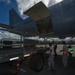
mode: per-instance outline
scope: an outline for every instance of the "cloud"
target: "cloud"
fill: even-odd
[[[64,0],[50,0],[48,7],[49,5],[49,7],[61,2],[62,1]]]
[[[27,10],[31,7],[37,3],[41,1],[48,7],[48,6],[51,6],[62,1],[63,0],[16,0],[18,7],[18,9],[21,15],[23,15],[23,12]],[[49,4],[50,4],[51,5],[49,5]]]
[[[13,33],[9,33],[8,31],[0,30],[0,39],[5,38],[9,38],[16,39],[20,39],[20,36]]]
[[[41,1],[42,1],[47,7],[50,0],[16,0],[17,2],[18,8],[21,14],[22,15],[24,11],[25,11],[37,3]]]
[[[8,0],[0,0],[1,1],[6,2],[8,4],[12,1]]]

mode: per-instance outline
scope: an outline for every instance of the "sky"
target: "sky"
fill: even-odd
[[[0,0],[0,23],[3,23],[9,25],[9,11],[11,8],[14,8],[17,12],[23,18],[25,17],[25,15],[23,15],[23,12],[27,10],[34,5],[39,2],[42,1],[48,7],[48,6],[51,6],[62,1],[62,0]],[[48,5],[50,3],[50,5]],[[51,3],[50,2],[51,2]]]
[[[61,2],[62,0],[0,0],[0,23],[6,24],[9,25],[9,11],[10,9],[14,8],[18,14],[20,15],[20,17],[22,17],[23,19],[27,16],[22,13],[27,10],[34,5],[39,2],[42,1],[47,7],[49,7],[55,4]],[[2,31],[0,31],[0,34],[8,34],[7,32],[2,32]],[[51,4],[49,5],[49,3]],[[1,37],[1,35],[0,36]],[[50,3],[51,2],[51,3]]]

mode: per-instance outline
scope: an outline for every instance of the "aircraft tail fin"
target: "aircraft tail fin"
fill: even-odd
[[[22,20],[22,19],[13,8],[9,11],[9,25],[12,25],[15,26],[13,25],[20,21]]]

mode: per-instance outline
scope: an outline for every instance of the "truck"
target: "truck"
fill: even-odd
[[[0,54],[0,64],[5,64],[12,69],[15,70],[16,73],[17,69],[23,68],[21,67],[22,65],[22,63],[26,62],[28,62],[24,64],[27,64],[27,68],[28,67],[32,70],[36,72],[40,72],[43,68],[44,64],[44,57],[45,47],[40,47],[36,46],[39,45],[40,46],[38,41],[34,40],[27,40],[27,39],[22,41],[18,41],[18,43],[14,43],[14,41],[6,39],[2,39],[1,41]],[[17,64],[19,65],[21,66],[17,66]]]

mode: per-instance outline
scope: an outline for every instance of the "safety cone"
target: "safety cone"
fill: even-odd
[[[20,69],[20,61],[17,61],[16,64],[17,65],[16,68],[18,72]]]

